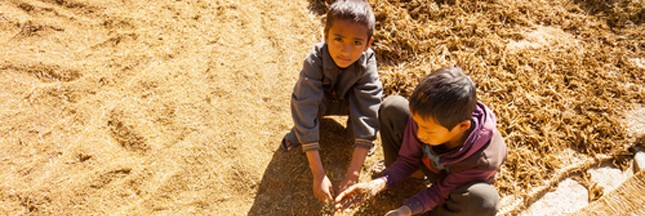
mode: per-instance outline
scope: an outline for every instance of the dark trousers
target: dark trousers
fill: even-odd
[[[428,215],[495,215],[498,209],[499,195],[494,186],[487,182],[473,182],[458,187],[452,191],[444,204],[432,210]],[[386,167],[388,167],[395,162],[403,141],[404,132],[411,115],[408,106],[408,101],[404,98],[400,96],[391,96],[384,99],[379,111],[379,119],[381,128],[380,132]],[[426,176],[433,182],[437,180],[437,174],[433,173],[426,167],[422,164],[421,169]]]
[[[325,95],[322,100],[320,106],[319,104],[318,117],[337,115],[338,116],[349,116],[349,104],[348,100],[332,100],[329,96]],[[293,144],[300,144],[297,138],[295,131],[295,127],[292,127],[290,131],[286,134],[284,138]],[[353,137],[353,132],[352,130],[350,118],[348,118],[346,128],[347,126],[347,137]]]

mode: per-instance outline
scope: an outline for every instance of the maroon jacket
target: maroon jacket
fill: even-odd
[[[416,133],[418,126],[414,120],[410,119],[405,129],[403,141],[397,160],[383,173],[388,189],[407,178],[422,165],[438,175],[438,179],[428,188],[416,194],[403,203],[410,207],[413,214],[429,211],[444,203],[451,191],[464,184],[479,181],[492,181],[498,169],[506,158],[507,148],[500,134],[497,130],[495,116],[484,104],[478,102],[471,120],[473,129],[462,146],[442,154],[437,153],[433,148],[419,141],[416,137]]]

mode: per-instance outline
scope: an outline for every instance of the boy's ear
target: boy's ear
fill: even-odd
[[[463,121],[456,126],[458,130],[462,131],[466,131],[466,130],[470,129],[471,125],[472,124],[470,120],[466,120],[464,121]]]
[[[368,39],[367,43],[364,49],[365,52],[369,47],[371,47],[372,44],[374,40],[374,39],[373,35],[372,37],[369,38],[371,39]]]

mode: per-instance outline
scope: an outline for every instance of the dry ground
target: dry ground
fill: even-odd
[[[278,150],[278,142],[291,125],[289,105],[290,93],[305,55],[321,37],[320,13],[326,8],[322,1],[221,0],[202,1],[160,0],[151,2],[123,0],[5,0],[0,5],[0,141],[0,213],[11,215],[151,215],[309,215],[332,214],[329,208],[315,201],[311,193],[311,178],[304,155],[297,152],[283,153]],[[404,91],[411,83],[396,84],[408,79],[402,75],[418,72],[421,66],[455,63],[460,58],[451,47],[441,49],[432,63],[406,62],[417,50],[401,52],[383,40],[374,47],[381,54],[384,78],[389,94]],[[350,156],[343,118],[331,118],[323,120],[323,162],[333,183],[339,184]],[[612,77],[628,76],[620,82],[630,82],[621,91],[633,91],[621,106],[621,110],[643,102],[643,66],[645,62],[643,34],[637,37],[619,32],[632,42],[635,50],[626,51],[620,64],[634,64],[621,71],[613,71]],[[536,27],[517,32],[513,38],[500,41],[509,51],[558,43],[567,44],[573,36],[553,27],[540,27],[542,23],[536,22]],[[406,186],[394,193],[383,195],[349,214],[367,215],[381,214],[415,190],[413,186]],[[526,185],[515,185],[504,188],[503,194],[526,193]],[[392,22],[380,15],[379,26],[393,34]],[[499,90],[506,98],[515,96],[516,90]],[[367,166],[383,156],[378,152],[366,161]],[[510,106],[504,103],[488,98],[493,107]],[[500,116],[523,116],[512,114],[514,104]],[[535,95],[527,95],[529,102],[545,100]],[[498,80],[518,78],[512,74],[504,74]],[[467,25],[476,19],[452,21]],[[636,19],[636,29],[641,29],[642,17]],[[475,73],[476,79],[482,80],[486,74]],[[394,54],[403,56],[397,60],[390,58]],[[369,180],[364,171],[360,180]],[[536,139],[560,139],[556,136]],[[374,5],[384,7],[384,0]],[[376,9],[379,15],[388,12]],[[581,3],[564,1],[568,5]],[[615,43],[611,37],[606,43]],[[582,82],[594,79],[588,76]]]
[[[9,0],[0,4],[0,66],[1,86],[0,125],[1,136],[0,213],[48,215],[61,213],[74,215],[103,214],[229,214],[244,214],[254,203],[259,183],[277,148],[277,141],[290,126],[289,95],[303,57],[319,39],[319,20],[309,13],[307,1],[152,1],[31,1]]]

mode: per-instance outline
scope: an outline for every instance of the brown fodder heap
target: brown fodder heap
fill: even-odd
[[[641,170],[622,184],[615,190],[593,203],[578,211],[575,215],[592,215],[596,216],[607,215],[645,215],[645,199],[642,198],[645,190],[645,171]]]
[[[599,1],[505,1],[497,0],[475,1],[371,1],[377,19],[374,48],[378,56],[380,73],[387,95],[399,94],[408,97],[420,78],[434,69],[444,66],[458,65],[470,75],[478,85],[478,97],[497,114],[498,128],[505,138],[510,151],[507,160],[501,169],[496,185],[503,196],[521,203],[501,213],[515,213],[529,204],[546,189],[573,172],[585,171],[589,166],[602,160],[622,158],[632,139],[621,122],[622,113],[637,104],[644,104],[645,90],[643,85],[645,57],[645,29],[642,24],[645,18],[642,2],[637,0]],[[581,158],[587,158],[588,163],[580,163]],[[531,192],[541,187],[540,193]]]

